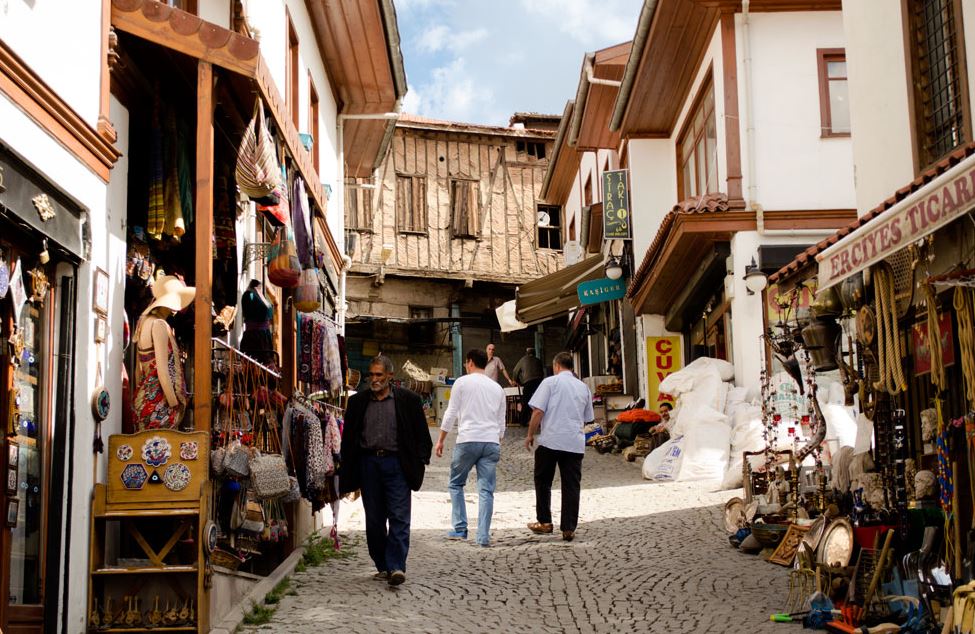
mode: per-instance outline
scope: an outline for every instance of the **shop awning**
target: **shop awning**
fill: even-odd
[[[577,287],[579,283],[604,277],[604,259],[601,253],[552,274],[532,281],[520,286],[516,292],[516,314],[519,321],[529,324],[538,323],[559,316],[565,316],[569,310],[579,307],[580,303],[578,298]]]

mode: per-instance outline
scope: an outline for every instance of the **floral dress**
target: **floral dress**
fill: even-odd
[[[180,364],[177,360],[178,350],[170,332],[168,347],[168,369],[170,380],[177,395],[178,403],[176,407],[171,407],[167,400],[159,379],[157,361],[154,348],[147,349],[137,348],[136,386],[133,404],[138,430],[157,429],[171,429],[176,428],[186,407],[187,397],[185,382]],[[134,339],[139,342],[142,323]]]

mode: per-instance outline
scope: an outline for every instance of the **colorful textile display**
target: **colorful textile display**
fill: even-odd
[[[333,396],[337,396],[342,392],[343,378],[343,368],[339,346],[337,329],[334,323],[319,313],[302,313],[297,316],[298,324],[298,380],[309,384],[312,390],[324,390]]]

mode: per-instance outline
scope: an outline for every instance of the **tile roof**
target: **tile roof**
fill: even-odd
[[[454,132],[510,135],[517,136],[548,137],[555,138],[556,130],[524,128],[515,128],[483,124],[458,122],[429,118],[413,114],[401,113],[396,124],[403,127],[425,127],[441,129]]]
[[[890,197],[877,206],[834,234],[811,246],[799,254],[796,258],[769,277],[769,283],[775,283],[792,276],[809,266],[816,266],[816,256],[848,235],[883,214],[903,199],[920,189],[935,178],[946,172],[959,162],[975,153],[975,142],[971,142],[956,149],[924,171],[910,183],[899,189]]]
[[[635,273],[627,290],[626,298],[632,298],[651,271],[678,215],[686,215],[698,213],[717,213],[727,211],[729,207],[727,193],[712,193],[699,197],[691,197],[677,203],[665,216],[661,222],[656,235],[646,253],[640,266]]]

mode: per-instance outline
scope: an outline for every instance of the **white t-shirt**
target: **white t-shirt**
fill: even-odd
[[[458,378],[451,388],[448,406],[441,423],[441,430],[449,433],[456,423],[458,427],[457,443],[474,442],[482,442],[499,443],[505,432],[506,401],[503,389],[497,383],[480,371]]]
[[[586,384],[573,376],[572,372],[565,370],[554,376],[544,379],[531,399],[529,405],[544,412],[537,444],[551,449],[583,454],[585,450],[585,440],[583,426],[594,419],[591,393]]]

